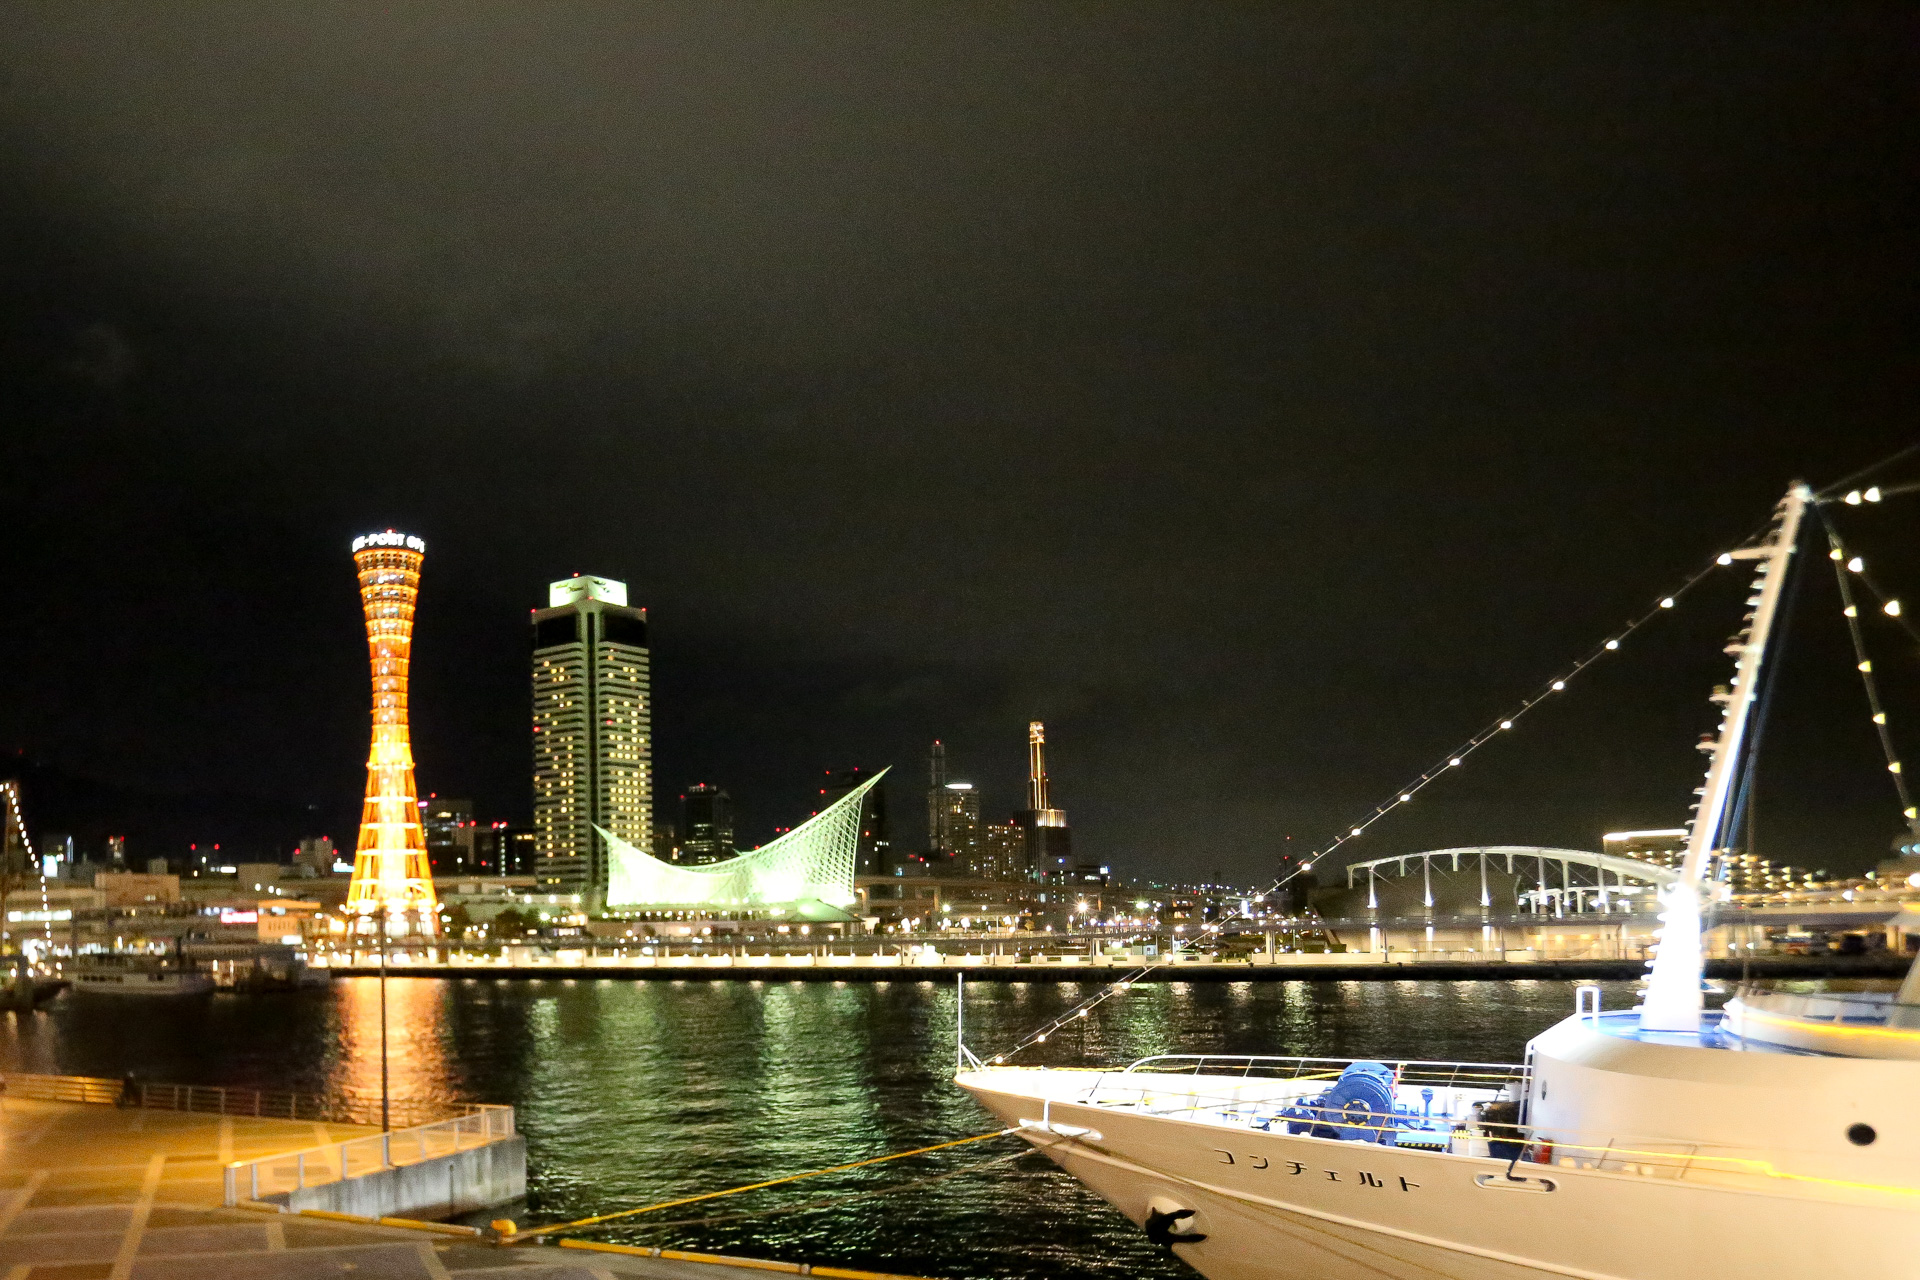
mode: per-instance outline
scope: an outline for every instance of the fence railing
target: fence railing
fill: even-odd
[[[379,1099],[230,1087],[162,1084],[86,1077],[0,1072],[6,1096],[43,1101],[112,1105],[132,1108],[286,1120],[376,1124],[381,1120]],[[389,1103],[389,1120],[405,1125],[418,1125],[468,1111],[466,1104],[395,1100]]]
[[[462,1115],[430,1123],[228,1165],[224,1171],[224,1202],[228,1205],[358,1177],[386,1169],[415,1164],[483,1146],[514,1136],[514,1110],[510,1106],[478,1105]]]

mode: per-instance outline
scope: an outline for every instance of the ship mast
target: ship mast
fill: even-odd
[[[1796,481],[1776,509],[1772,534],[1766,542],[1727,553],[1721,561],[1759,560],[1748,604],[1753,607],[1742,635],[1726,650],[1735,656],[1735,679],[1703,786],[1677,881],[1663,892],[1662,927],[1641,1012],[1641,1029],[1672,1032],[1698,1032],[1702,1009],[1702,889],[1712,854],[1721,846],[1722,825],[1759,685],[1759,679],[1804,512],[1812,497],[1807,485]]]

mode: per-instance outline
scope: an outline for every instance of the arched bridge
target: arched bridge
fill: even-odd
[[[1654,891],[1678,878],[1674,870],[1626,857],[1573,849],[1503,845],[1463,847],[1415,852],[1347,865],[1345,888],[1316,894],[1316,907],[1325,915],[1346,917],[1488,917],[1524,914],[1563,918],[1576,915],[1650,913],[1655,907]],[[1340,900],[1320,903],[1323,894]]]

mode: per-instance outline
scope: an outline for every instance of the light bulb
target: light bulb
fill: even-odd
[[[1843,554],[1838,548],[1830,549],[1829,558],[1834,561],[1838,561],[1843,558]]]
[[[1859,615],[1856,607],[1852,605],[1848,605],[1843,610],[1843,615],[1848,618],[1855,618]]]
[[[1847,567],[1850,571],[1861,574],[1864,570],[1864,560],[1860,557],[1856,556],[1847,561]]]
[[[1863,495],[1867,502],[1874,503],[1881,501],[1882,493],[1878,486],[1868,488]]]
[[[1410,793],[1406,794],[1402,794],[1399,798],[1399,803],[1406,803],[1410,802],[1412,797]]]
[[[1883,612],[1889,616],[1900,616],[1902,609],[1899,599],[1891,599],[1886,602],[1883,607]]]
[[[1551,688],[1555,691],[1563,691],[1566,686],[1564,680],[1557,680],[1552,683]]]
[[[1671,597],[1665,597],[1660,602],[1660,607],[1664,609],[1670,609],[1674,607],[1676,601]]]
[[[1462,759],[1459,757],[1450,758],[1449,765],[1451,767],[1459,767],[1462,763]]]
[[[1723,553],[1716,558],[1716,564],[1724,566],[1732,564],[1732,556],[1728,553]]]
[[[1615,639],[1609,639],[1605,644],[1604,648],[1610,651],[1619,649],[1619,642]]]
[[[1500,724],[1500,728],[1503,730],[1507,730],[1512,728],[1512,720],[1503,720]]]
[[[1849,505],[1859,505],[1862,501],[1863,496],[1860,490],[1852,490],[1847,493],[1844,498],[1844,502]]]

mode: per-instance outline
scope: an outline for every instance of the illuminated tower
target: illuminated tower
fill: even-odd
[[[365,803],[347,904],[349,915],[357,917],[355,932],[374,932],[374,918],[389,912],[389,934],[430,935],[437,931],[437,906],[419,814],[408,721],[408,678],[411,640],[424,548],[422,539],[388,530],[355,538],[352,545],[366,617],[372,676],[372,738]]]
[[[1029,780],[1028,807],[1016,815],[1016,822],[1025,832],[1027,872],[1034,879],[1051,882],[1065,882],[1080,878],[1072,857],[1071,834],[1065,811],[1051,807],[1045,759],[1045,736],[1043,722],[1029,722]]]

